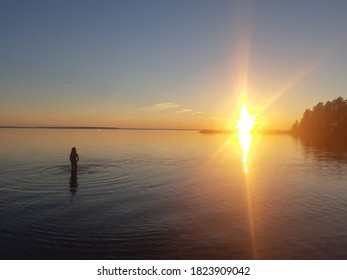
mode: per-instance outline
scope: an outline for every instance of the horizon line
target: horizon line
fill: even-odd
[[[86,129],[86,130],[90,129],[90,130],[94,129],[107,130],[172,130],[191,131],[198,131],[202,129],[194,128],[153,128],[147,127],[149,128],[128,127],[122,127],[102,126],[33,126],[13,125],[0,125],[0,129],[4,128],[21,129],[82,129],[80,130]]]
[[[228,129],[212,129],[190,128],[155,128],[148,127],[144,128],[134,127],[123,127],[101,126],[39,126],[7,125],[0,125],[0,129],[61,129],[91,130],[142,130],[173,131],[198,131],[204,133],[234,133],[235,131]],[[271,132],[288,132],[292,130],[288,129],[262,129],[257,131],[264,133]]]

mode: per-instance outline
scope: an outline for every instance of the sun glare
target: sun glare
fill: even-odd
[[[248,164],[248,160],[251,147],[252,143],[253,137],[251,133],[255,128],[256,126],[256,119],[254,115],[250,113],[250,112],[245,101],[241,106],[239,117],[239,118],[236,123],[236,127],[238,134],[238,140],[240,144],[242,150],[243,156],[242,160],[243,162],[243,171],[246,173],[250,172],[249,171]]]
[[[256,123],[255,116],[250,113],[247,106],[246,102],[244,102],[241,107],[240,112],[239,119],[237,120],[236,127],[239,134],[247,134],[252,132],[255,127]]]

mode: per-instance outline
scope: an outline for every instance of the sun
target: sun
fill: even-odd
[[[248,134],[252,132],[255,128],[256,124],[257,124],[255,116],[252,114],[251,114],[249,110],[246,102],[244,102],[241,106],[239,117],[239,118],[236,122],[236,128],[239,134],[242,135]]]
[[[257,124],[255,115],[252,114],[249,110],[246,102],[243,102],[240,108],[239,118],[236,122],[236,127],[238,134],[238,141],[240,145],[242,152],[243,172],[248,173],[249,171],[248,163],[249,159],[249,156],[253,141],[252,131],[254,130]]]

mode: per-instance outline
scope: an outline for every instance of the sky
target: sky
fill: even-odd
[[[118,127],[203,129],[231,128],[235,122],[242,97],[246,96],[251,110],[255,113],[262,127],[270,129],[288,129],[296,119],[300,119],[305,109],[311,108],[320,101],[325,102],[341,96],[347,99],[347,1],[341,0],[253,0],[137,0],[68,0],[0,0],[0,125],[49,126],[113,126]]]

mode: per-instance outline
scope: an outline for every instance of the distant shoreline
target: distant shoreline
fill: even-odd
[[[202,134],[233,134],[237,131],[228,130],[202,129],[204,130],[198,129],[184,129],[162,128],[131,128],[113,127],[81,126],[0,126],[0,129],[41,129],[64,130],[116,130],[151,131],[196,131]],[[260,130],[255,132],[258,134],[283,135],[292,135],[292,132],[289,130]]]
[[[67,130],[132,130],[153,131],[199,131],[199,129],[180,129],[160,128],[131,128],[111,127],[103,127],[75,126],[0,126],[0,129],[46,129]]]
[[[87,129],[106,129],[111,130],[120,129],[117,127],[92,127],[80,126],[76,127],[64,126],[0,126],[0,128],[20,129],[82,129],[80,130]]]
[[[292,132],[289,130],[260,130],[255,132],[257,134],[261,134],[278,135],[292,135]],[[203,134],[232,134],[237,133],[237,131],[227,130],[210,130],[206,129],[204,130],[200,130],[199,132]]]

